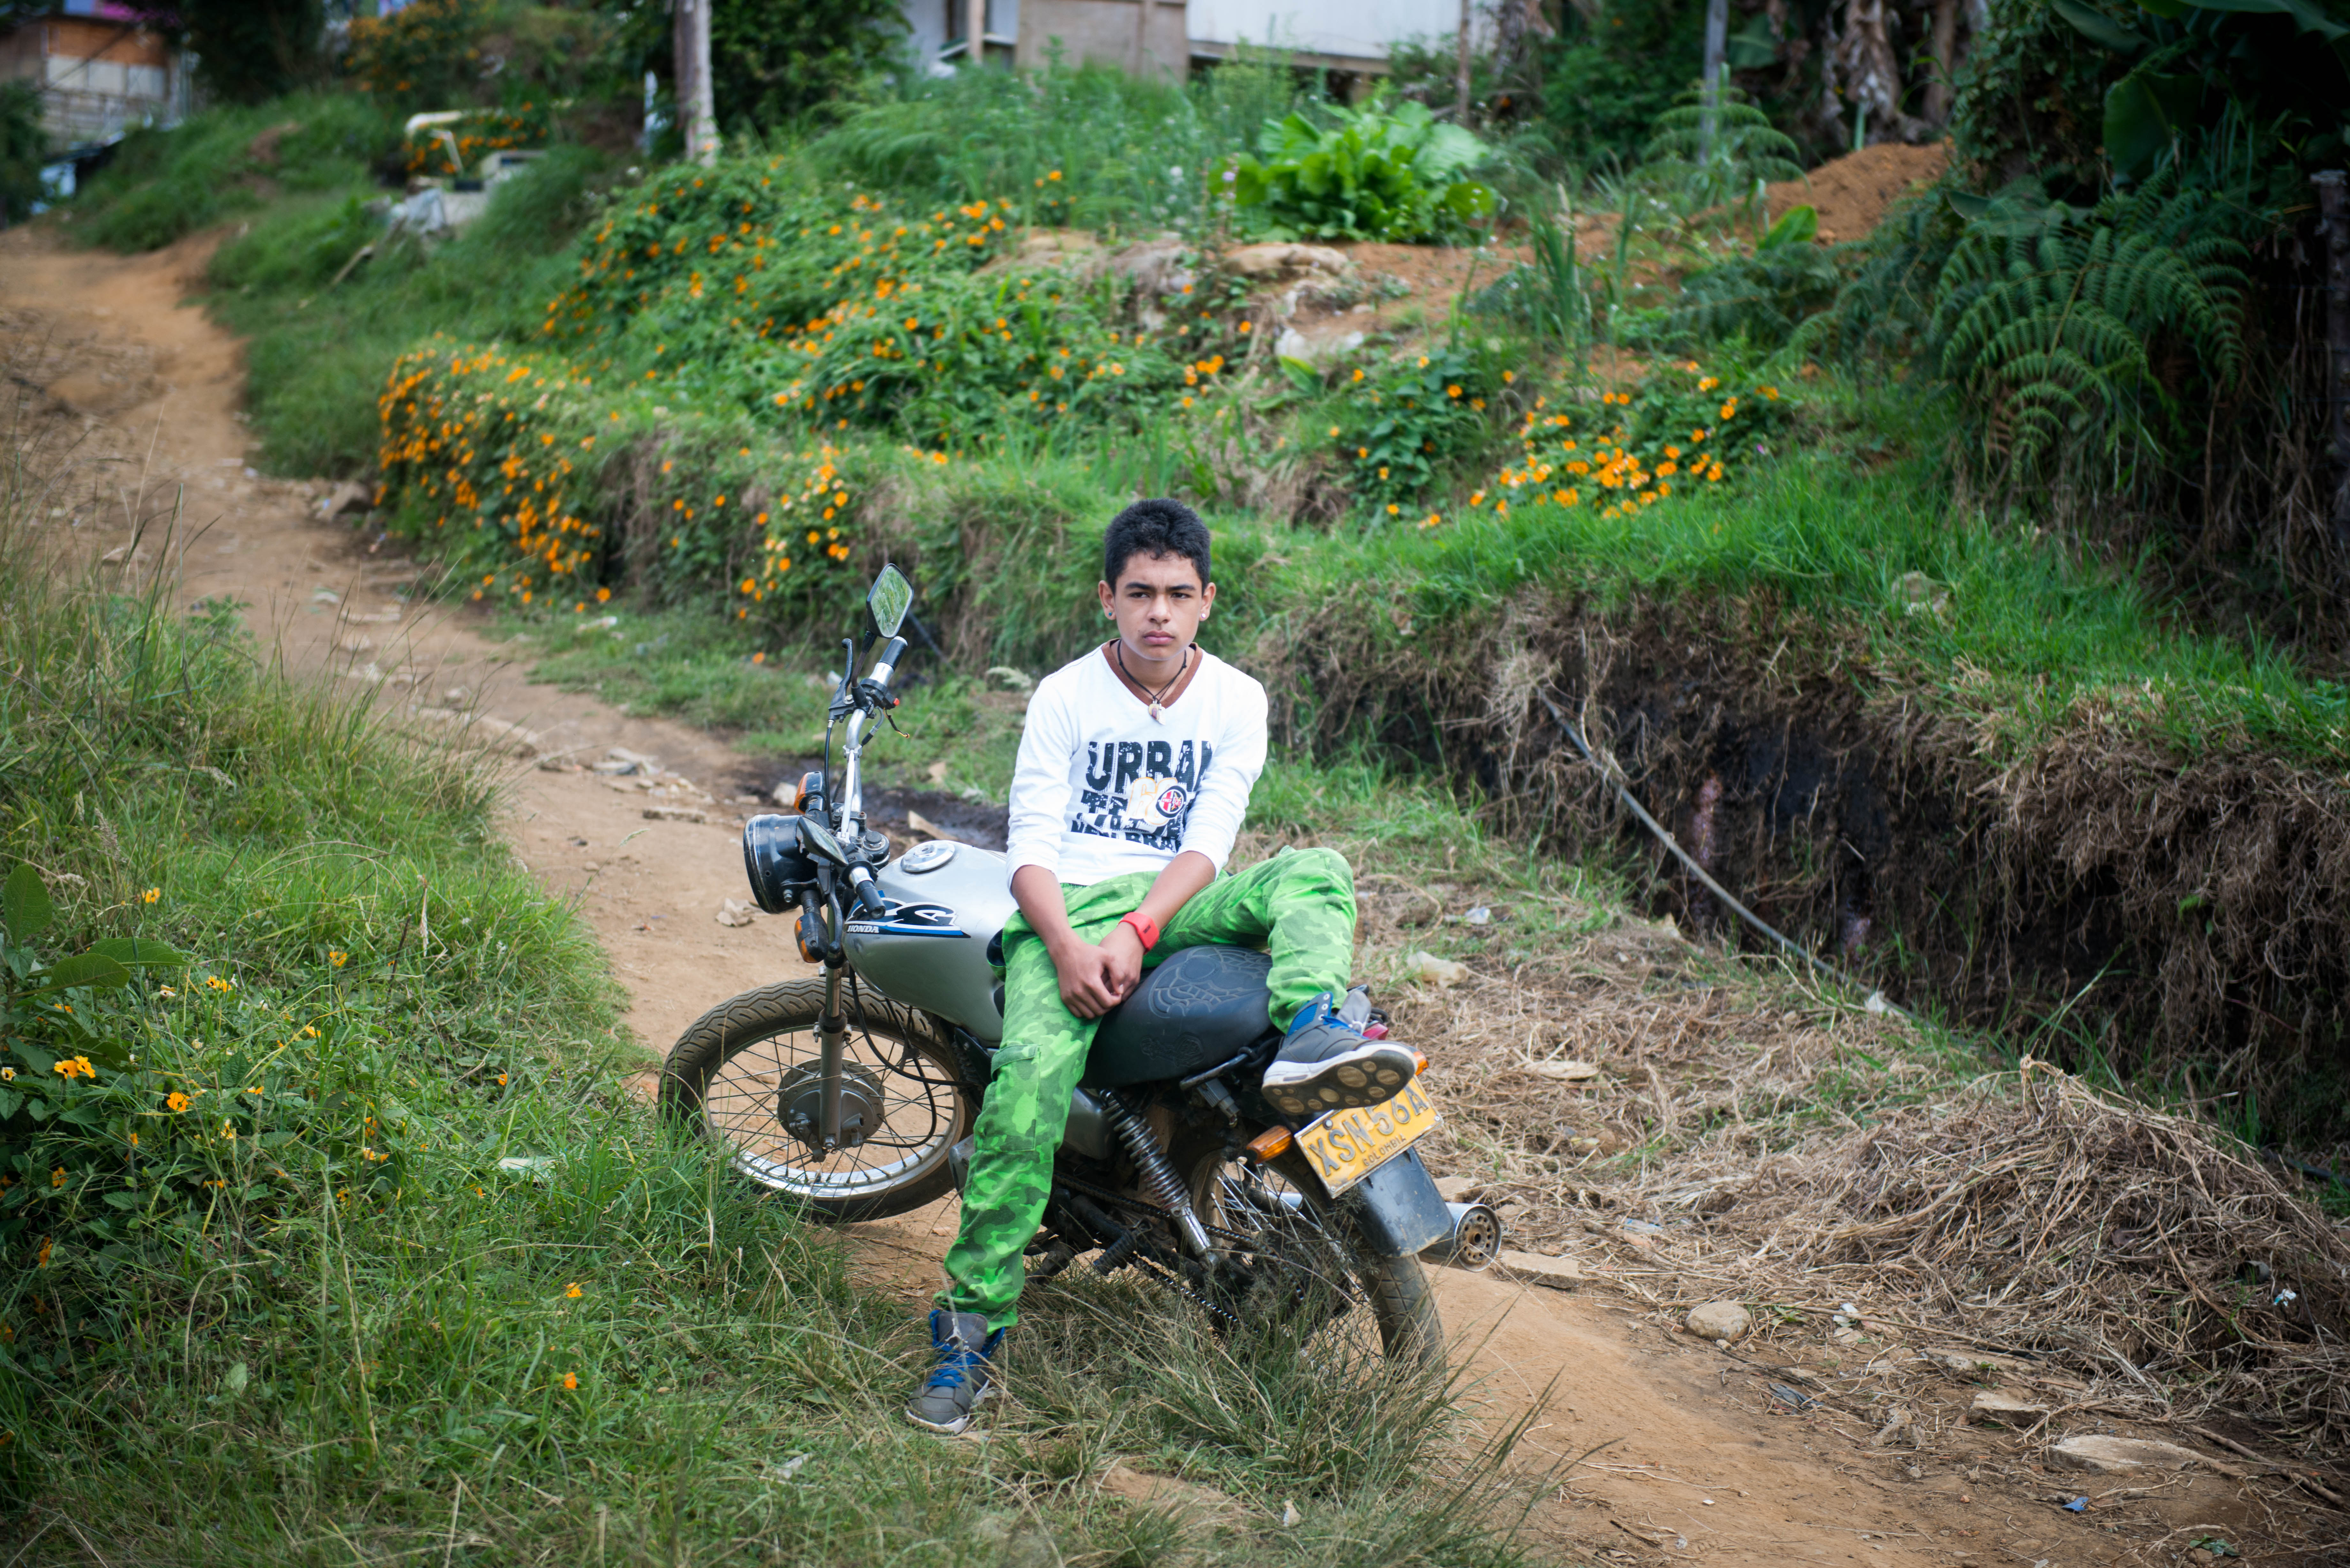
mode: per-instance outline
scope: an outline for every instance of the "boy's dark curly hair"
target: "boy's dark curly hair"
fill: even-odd
[[[1179,556],[1190,558],[1196,567],[1202,587],[1210,582],[1210,532],[1191,508],[1167,497],[1137,501],[1120,512],[1110,523],[1105,535],[1103,580],[1115,587],[1120,571],[1137,553],[1155,557]]]

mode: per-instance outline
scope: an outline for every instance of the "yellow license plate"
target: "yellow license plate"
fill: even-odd
[[[1435,1127],[1441,1118],[1431,1096],[1416,1078],[1392,1098],[1376,1106],[1330,1112],[1297,1133],[1296,1139],[1331,1197],[1336,1196],[1361,1180]]]

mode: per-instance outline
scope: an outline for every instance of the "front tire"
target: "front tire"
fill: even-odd
[[[841,1223],[888,1217],[922,1207],[951,1190],[948,1149],[968,1134],[976,1111],[949,1044],[926,1017],[864,990],[842,1000],[850,1030],[843,1062],[845,1115],[853,1108],[860,1116],[859,1141],[827,1155],[808,1139],[806,1113],[816,1079],[824,981],[784,981],[743,993],[708,1011],[672,1046],[660,1078],[660,1108],[721,1150],[737,1175],[803,1203],[816,1219]]]

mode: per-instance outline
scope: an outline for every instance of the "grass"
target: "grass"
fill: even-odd
[[[220,606],[175,614],[159,593],[92,580],[31,524],[47,494],[12,457],[1,519],[0,861],[38,868],[58,916],[41,930],[12,906],[6,984],[101,937],[168,942],[189,964],[13,1012],[0,1142],[0,1241],[16,1264],[0,1286],[0,1542],[26,1561],[307,1563],[417,1557],[487,1563],[1151,1562],[1508,1564],[1508,1524],[1533,1494],[1498,1469],[1507,1447],[1459,1430],[1442,1386],[1372,1368],[1342,1375],[1226,1352],[1168,1302],[1116,1280],[1056,1290],[1035,1309],[1014,1353],[1017,1396],[982,1443],[938,1442],[896,1417],[923,1355],[919,1317],[858,1286],[837,1239],[746,1194],[629,1095],[614,989],[580,917],[520,870],[496,831],[489,776],[459,757],[407,748],[339,699],[288,682]],[[1220,1521],[1135,1506],[1097,1490],[1117,1458],[1213,1486],[1233,1501]],[[50,1070],[78,1049],[98,1064],[86,1078]]]

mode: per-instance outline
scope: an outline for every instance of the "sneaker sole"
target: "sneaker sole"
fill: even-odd
[[[922,1417],[910,1406],[903,1412],[910,1423],[926,1430],[943,1436],[960,1436],[969,1426],[980,1408],[995,1391],[992,1386],[983,1390],[976,1397],[971,1408],[955,1420],[948,1423],[934,1422]]]
[[[1388,1042],[1372,1042],[1360,1048],[1318,1063],[1299,1064],[1276,1062],[1266,1072],[1262,1092],[1273,1106],[1288,1116],[1317,1116],[1331,1110],[1368,1107],[1391,1098],[1409,1083],[1417,1067],[1410,1054]]]

